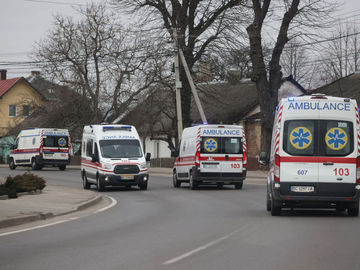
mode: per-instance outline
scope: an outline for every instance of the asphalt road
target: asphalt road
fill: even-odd
[[[208,187],[192,191],[185,186],[178,189],[173,188],[170,177],[152,175],[150,179],[148,191],[141,191],[136,188],[130,190],[120,189],[109,189],[104,193],[116,199],[118,204],[106,211],[49,227],[0,237],[0,270],[28,269],[75,270],[81,269],[92,270],[139,270],[166,269],[233,270],[312,269],[360,269],[359,256],[360,218],[349,217],[345,214],[327,210],[306,210],[284,211],[281,217],[271,217],[265,209],[265,190],[264,181],[252,179],[244,183],[243,190],[236,190],[231,187],[220,189]],[[55,169],[36,172],[52,184],[81,188],[80,171],[70,170],[62,172]],[[4,168],[0,168],[0,176],[15,174]],[[22,168],[17,168],[15,173],[23,173]]]

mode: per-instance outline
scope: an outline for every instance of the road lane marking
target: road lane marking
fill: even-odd
[[[79,219],[83,217],[86,217],[91,215],[92,214],[96,214],[97,213],[102,212],[116,205],[117,203],[116,199],[115,199],[112,197],[107,195],[103,195],[105,196],[111,200],[111,204],[107,206],[102,208],[95,211],[90,214],[84,215],[79,216],[75,217],[68,218],[58,221],[42,225],[40,225],[23,229],[13,231],[2,233],[0,233],[0,237],[14,234],[28,231],[32,230],[39,229],[56,225]]]
[[[181,255],[169,260],[162,263],[162,265],[168,265],[173,264],[191,256],[199,252],[207,249],[223,241],[228,239],[237,233],[244,229],[245,226],[242,227],[222,237],[208,243],[192,250],[185,253]]]

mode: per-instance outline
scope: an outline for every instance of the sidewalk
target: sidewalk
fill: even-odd
[[[53,217],[67,214],[84,209],[97,203],[101,200],[101,195],[93,191],[71,188],[60,186],[47,185],[40,194],[23,195],[15,199],[0,200],[0,229],[6,227],[18,225],[29,222],[47,219]]]
[[[84,209],[85,208],[94,205],[100,201],[102,197],[99,193],[93,191],[66,187],[61,186],[47,185],[41,193],[35,194],[27,194],[20,196],[16,199],[12,199],[0,200],[0,229],[3,228],[18,225],[29,222],[47,219],[53,217],[67,214]],[[161,175],[171,177],[172,175],[172,168],[149,168],[150,180],[151,182],[151,175]],[[249,171],[247,174],[246,181],[250,181],[255,178],[259,178],[265,182],[267,173],[264,171]],[[80,170],[80,166],[68,166],[68,169]]]

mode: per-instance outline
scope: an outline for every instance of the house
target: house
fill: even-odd
[[[359,107],[360,103],[360,93],[359,89],[360,81],[360,73],[352,73],[352,74],[334,81],[334,82],[331,83],[318,88],[313,91],[313,93],[321,93],[332,96],[343,97],[355,99],[356,99]]]
[[[23,77],[7,79],[7,70],[0,70],[0,136],[6,135],[9,130],[14,127],[18,125],[22,122],[31,114],[34,109],[45,102],[46,100],[45,96],[40,93],[36,88]]]

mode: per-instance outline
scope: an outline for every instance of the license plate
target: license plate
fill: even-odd
[[[53,156],[53,153],[47,153],[45,154],[43,155],[45,156]]]
[[[121,179],[124,180],[133,180],[134,178],[134,176],[132,175],[121,175]]]
[[[291,191],[294,192],[314,192],[314,186],[291,186]]]
[[[217,165],[215,164],[203,164],[203,168],[214,169],[218,168],[217,167]]]

